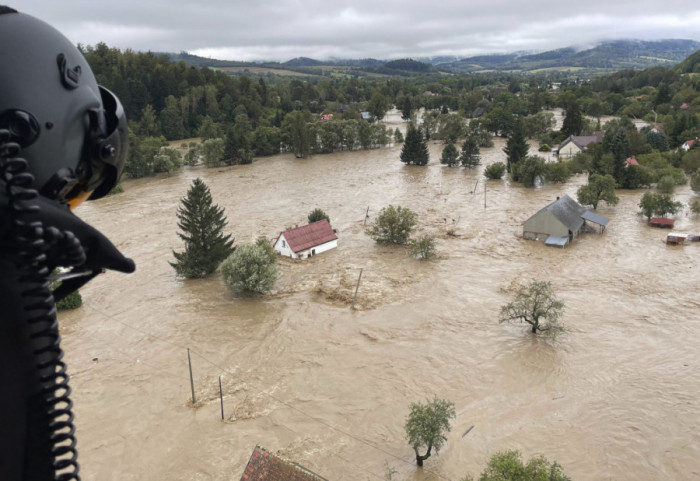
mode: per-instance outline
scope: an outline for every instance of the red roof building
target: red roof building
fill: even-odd
[[[274,245],[274,250],[282,255],[294,258],[306,258],[326,251],[337,247],[337,236],[326,219],[306,225],[287,230],[281,233]]]
[[[681,147],[682,149],[686,151],[690,150],[693,146],[695,144],[696,140],[692,139],[694,140],[689,140],[683,143]]]
[[[674,226],[675,220],[670,218],[662,217],[654,217],[649,220],[649,224],[656,227],[668,228],[672,228]]]
[[[633,157],[629,157],[625,161],[627,165],[632,165],[639,166],[639,164],[637,160]]]
[[[283,459],[269,452],[260,446],[256,446],[242,475],[239,481],[329,481],[298,464]]]

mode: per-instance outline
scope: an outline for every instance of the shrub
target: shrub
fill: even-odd
[[[322,210],[320,208],[316,208],[310,213],[307,216],[309,224],[325,219],[330,225],[330,219],[328,215]]]
[[[437,257],[437,250],[435,244],[434,238],[427,236],[422,236],[419,238],[411,241],[410,249],[409,252],[412,257],[427,260]]]
[[[376,241],[382,243],[405,244],[408,242],[412,230],[416,223],[416,214],[409,209],[398,206],[389,205],[381,210],[372,228],[371,236]]]
[[[122,182],[118,182],[105,196],[109,196],[121,193],[125,192],[124,191],[124,189],[121,183]]]
[[[502,178],[506,170],[506,165],[502,162],[496,162],[487,166],[485,170],[484,169],[484,174],[488,179],[495,180]]]
[[[567,181],[571,176],[571,163],[568,161],[560,160],[556,162],[545,163],[545,179],[550,182],[559,183],[563,183]]]
[[[551,152],[552,149],[551,148],[548,144],[544,143],[539,147],[538,151],[543,152]]]
[[[78,308],[82,306],[82,298],[78,290],[76,290],[69,294],[64,298],[56,303],[56,308],[59,310],[70,310]]]
[[[695,214],[700,214],[700,200],[694,200],[690,205],[690,207],[691,211]]]
[[[225,284],[229,289],[252,293],[265,293],[270,291],[273,287],[278,275],[276,254],[267,240],[260,239],[254,244],[244,244],[237,247],[233,254],[228,257],[222,264],[221,269],[222,277]]]
[[[675,188],[675,183],[673,177],[666,175],[659,179],[657,186],[658,190],[663,193],[668,194],[672,194]]]
[[[164,146],[159,149],[159,153],[153,157],[153,172],[161,172],[172,173],[181,167],[182,163],[182,157],[180,153],[176,148],[168,146]]]
[[[561,466],[556,461],[552,463],[542,456],[530,459],[525,465],[521,458],[521,454],[517,451],[497,452],[492,456],[487,466],[479,477],[479,481],[571,481],[571,478],[565,475]],[[460,481],[473,481],[472,476],[467,476]]]

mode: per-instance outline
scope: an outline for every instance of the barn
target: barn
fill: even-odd
[[[544,241],[548,245],[559,246],[563,247],[573,240],[582,232],[588,221],[599,225],[602,231],[610,220],[606,218],[588,211],[569,196],[565,195],[546,206],[525,221],[523,228],[523,238]]]
[[[277,240],[274,245],[274,250],[284,256],[294,258],[307,258],[321,253],[337,247],[337,237],[327,220],[324,219],[313,223],[281,232]]]

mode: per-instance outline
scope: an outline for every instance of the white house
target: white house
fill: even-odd
[[[604,132],[594,132],[593,135],[587,136],[570,136],[561,143],[558,147],[554,149],[555,153],[561,157],[571,157],[585,150],[588,144],[593,143],[601,143],[604,136]]]
[[[324,219],[313,223],[281,232],[277,240],[274,245],[274,250],[284,256],[294,258],[307,258],[321,253],[337,247],[337,237],[327,220]]]

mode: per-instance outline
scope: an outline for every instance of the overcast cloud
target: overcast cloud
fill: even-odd
[[[634,1],[598,0],[569,4],[562,0],[492,0],[488,1],[374,0],[345,1],[331,0],[204,0],[200,2],[176,0],[121,0],[110,2],[102,0],[76,0],[64,2],[41,0],[23,0],[10,6],[48,22],[60,30],[75,43],[93,45],[101,41],[113,47],[143,51],[188,52],[206,57],[235,60],[286,60],[301,56],[323,59],[334,58],[369,58],[384,59],[446,55],[468,56],[489,53],[504,53],[518,51],[541,51],[570,46],[591,46],[602,40],[626,38],[649,40],[668,38],[700,39],[700,2],[693,0],[640,0]]]

